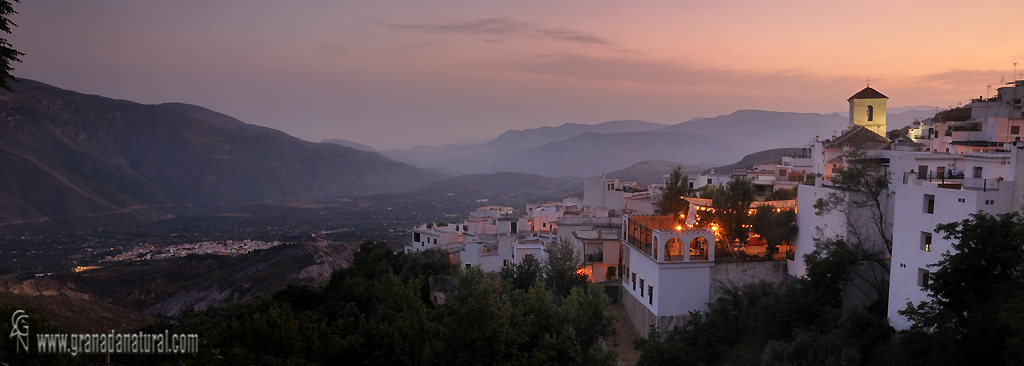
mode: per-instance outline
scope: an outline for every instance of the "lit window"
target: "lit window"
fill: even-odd
[[[929,253],[932,249],[932,233],[922,232],[921,237],[920,249]]]

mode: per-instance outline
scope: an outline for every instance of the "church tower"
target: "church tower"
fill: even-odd
[[[848,99],[849,105],[849,116],[850,122],[849,127],[862,126],[884,137],[887,131],[886,118],[886,103],[888,98],[876,90],[868,86],[852,96]]]

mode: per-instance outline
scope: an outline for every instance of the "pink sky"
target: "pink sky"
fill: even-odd
[[[464,142],[492,137],[506,130],[572,123],[593,124],[616,119],[636,119],[669,124],[746,109],[825,113],[846,110],[846,99],[870,81],[872,86],[890,97],[890,107],[921,105],[954,106],[998,86],[1001,77],[1010,80],[1014,62],[1023,61],[1018,73],[1024,72],[1024,33],[1005,14],[1018,13],[1019,1],[1000,1],[978,5],[957,1],[465,1],[178,1],[174,2],[33,0],[15,4],[17,28],[8,40],[25,55],[14,75],[82,92],[147,103],[182,102],[203,106],[255,124],[271,127],[311,141],[340,137],[382,149]]]

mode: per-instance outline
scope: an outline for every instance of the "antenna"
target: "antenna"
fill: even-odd
[[[869,78],[868,78],[864,81],[866,81],[867,87],[870,87],[870,83],[871,79]]]
[[[991,85],[987,85],[986,100],[989,98],[990,93]]]

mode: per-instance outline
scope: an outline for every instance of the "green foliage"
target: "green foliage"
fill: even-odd
[[[573,243],[565,239],[560,238],[557,243],[548,244],[544,250],[547,255],[547,258],[544,264],[544,277],[545,283],[549,290],[559,298],[568,296],[573,288],[587,286],[588,278],[581,270],[580,256],[575,249]]]
[[[677,166],[670,175],[664,192],[657,203],[657,207],[660,214],[665,215],[677,215],[681,213],[685,214],[688,210],[689,202],[681,198],[684,197],[694,197],[694,190],[689,187],[688,181],[688,177],[681,174],[681,166]]]
[[[0,38],[0,87],[8,91],[12,91],[7,80],[18,81],[11,73],[14,69],[11,65],[15,62],[20,62],[19,56],[26,55],[14,49],[10,43],[4,38]],[[20,0],[0,0],[0,30],[8,34],[12,34],[12,27],[17,26],[8,18],[12,15],[18,13],[13,8],[12,1],[19,4]]]
[[[791,209],[781,210],[777,213],[772,205],[762,204],[757,207],[754,215],[750,217],[750,224],[753,231],[761,236],[767,243],[773,254],[778,245],[787,244],[796,236],[798,229],[795,222],[796,218],[796,211]]]
[[[709,190],[712,202],[713,213],[710,218],[719,225],[719,232],[729,243],[737,240],[744,241],[748,236],[749,229],[745,227],[749,222],[749,205],[754,202],[754,188],[751,181],[743,178],[734,178],[724,188]]]
[[[829,183],[836,189],[824,198],[817,201],[814,206],[818,216],[832,212],[838,212],[844,215],[848,224],[850,237],[857,241],[857,246],[867,249],[877,246],[883,247],[887,254],[892,255],[892,232],[888,225],[890,220],[886,215],[886,203],[890,195],[889,184],[891,174],[879,160],[868,157],[864,151],[854,150],[845,154],[843,166],[834,170],[834,176]],[[870,234],[853,229],[865,227],[855,220],[856,211],[866,210],[868,220],[865,224],[874,230]]]
[[[188,314],[177,324],[156,323],[150,328],[183,333],[199,333],[203,344],[199,355],[166,359],[158,357],[133,359],[133,364],[156,364],[166,361],[177,364],[248,365],[252,364],[285,365],[367,364],[376,365],[556,365],[614,365],[616,354],[601,349],[597,342],[612,331],[612,318],[608,309],[610,301],[601,285],[573,282],[573,276],[557,275],[563,269],[575,273],[573,262],[565,257],[565,247],[555,245],[549,255],[556,260],[543,268],[535,261],[524,260],[511,279],[485,275],[475,268],[460,270],[449,263],[447,254],[436,249],[409,254],[393,252],[383,243],[370,240],[362,243],[350,267],[336,271],[324,285],[293,285],[272,294]],[[428,278],[440,275],[450,275],[457,279],[457,288],[447,293],[443,305],[434,305],[430,300]],[[565,295],[555,295],[541,279],[558,279],[551,284],[565,287]],[[512,286],[516,281],[527,283],[527,278],[533,278],[523,287]]]
[[[510,282],[511,286],[516,289],[523,290],[527,290],[534,286],[536,282],[543,279],[544,269],[539,261],[532,257],[526,257],[519,263],[504,267],[499,273],[501,278]]]
[[[913,322],[911,329],[902,333],[906,346],[900,350],[899,357],[911,364],[929,362],[933,364],[1024,364],[1024,355],[1020,347],[1024,338],[1024,276],[1024,218],[1017,211],[997,216],[981,213],[972,214],[970,219],[937,226],[937,232],[945,233],[944,238],[954,241],[954,253],[945,253],[925,287],[931,300],[905,309],[899,312]]]
[[[797,188],[796,187],[792,188],[780,188],[775,190],[771,192],[765,197],[765,201],[774,201],[791,200],[797,198]]]

